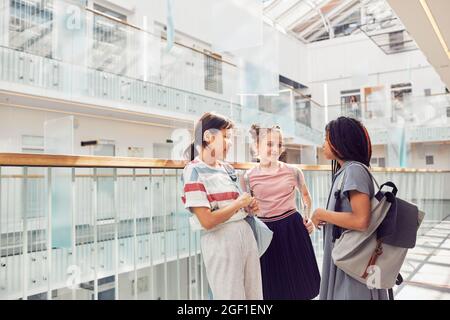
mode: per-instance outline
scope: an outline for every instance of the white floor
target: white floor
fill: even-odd
[[[394,289],[395,297],[396,300],[450,300],[450,216],[445,220],[434,227],[424,235],[418,237],[416,247],[408,251],[407,258],[402,268],[401,273],[404,279],[403,284]]]

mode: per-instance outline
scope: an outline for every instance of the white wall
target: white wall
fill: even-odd
[[[144,157],[159,157],[153,153],[156,144],[184,150],[184,143],[191,141],[191,135],[182,140],[176,140],[178,136],[172,138],[172,134],[177,128],[159,127],[155,125],[148,125],[84,116],[75,116],[74,143],[74,155],[91,155],[93,150],[90,146],[81,147],[81,141],[102,140],[111,140],[115,142],[116,156],[128,157],[128,147],[144,148]],[[2,122],[0,129],[0,152],[22,152],[22,135],[44,136],[44,121],[70,116],[67,114],[10,107],[0,107],[0,118]],[[235,130],[236,138],[233,145],[233,150],[229,152],[227,160],[233,162],[245,162],[251,159],[248,146],[249,140],[247,128]],[[166,143],[166,139],[173,139],[173,144]],[[182,144],[179,148],[176,147],[178,143]]]
[[[429,64],[422,52],[418,50],[390,55],[386,54],[364,35],[357,35],[314,43],[308,45],[309,84],[314,99],[323,103],[323,83],[328,83],[328,99],[330,105],[340,103],[340,91],[378,85],[383,85],[387,87],[394,83],[411,82],[413,87],[413,95],[423,95],[426,88],[430,88],[433,93],[443,93],[445,88],[438,75]]]
[[[409,160],[408,167],[419,168],[428,168],[446,170],[450,169],[450,145],[442,143],[432,144],[431,143],[425,144],[419,143],[421,144],[411,144],[411,149]],[[434,165],[426,165],[426,156],[434,156]]]
[[[286,77],[296,81],[305,85],[309,82],[309,67],[308,63],[309,51],[306,45],[302,44],[300,41],[295,39],[291,36],[279,32],[279,68],[280,74]]]
[[[81,141],[94,140],[100,139],[113,140],[116,142],[116,156],[127,156],[128,152],[128,147],[140,147],[144,148],[144,157],[153,157],[153,143],[166,143],[166,139],[171,139],[172,128],[165,128],[118,121],[106,120],[87,117],[75,116],[78,127],[74,130],[74,154],[85,155],[90,154],[90,147],[81,147]],[[44,122],[47,120],[60,118],[68,116],[64,114],[7,107],[0,107],[0,119],[2,119],[2,124],[0,127],[0,152],[21,152],[22,144],[22,135],[44,136]]]
[[[408,168],[428,169],[443,170],[450,170],[450,144],[446,143],[415,143],[410,145],[410,151],[408,157]],[[386,165],[388,165],[388,154],[384,145],[373,146],[372,153],[373,158],[385,157]],[[322,165],[330,164],[330,162],[324,158],[323,153],[319,147],[318,149],[318,164]],[[426,156],[434,156],[434,165],[426,165]]]

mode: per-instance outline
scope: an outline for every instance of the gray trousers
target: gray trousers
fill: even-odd
[[[251,229],[247,222],[243,220],[226,223],[210,231],[203,233],[201,239],[201,248],[207,276],[209,284],[213,294],[213,298],[217,300],[263,300],[261,272],[259,257],[256,241],[254,237]]]

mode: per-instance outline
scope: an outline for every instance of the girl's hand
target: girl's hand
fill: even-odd
[[[325,210],[321,208],[319,208],[315,210],[311,218],[311,220],[315,227],[320,230],[322,226],[326,224],[326,222],[322,220],[321,221],[321,216]]]
[[[250,205],[254,199],[254,198],[249,195],[251,194],[245,193],[241,194],[236,200],[237,201],[240,208],[244,208]]]
[[[309,234],[311,234],[314,230],[315,229],[314,225],[311,220],[307,219],[308,218],[303,218],[303,222]]]
[[[253,198],[252,203],[251,201],[250,205],[244,210],[251,215],[255,216],[258,211],[259,213],[259,206],[257,200]]]

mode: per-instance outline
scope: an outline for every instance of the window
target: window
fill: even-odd
[[[137,288],[138,294],[139,294],[150,291],[149,290],[149,277],[147,276],[142,276],[144,277],[139,277],[137,280]],[[134,278],[131,282],[131,288],[132,294],[134,297],[135,293],[135,289],[134,282],[135,281]]]
[[[43,293],[36,294],[28,296],[27,300],[47,300],[47,292],[43,292]],[[56,291],[55,289],[54,291]]]
[[[334,35],[335,37],[352,35],[351,34],[358,30],[358,26],[361,25],[361,12],[360,10],[356,10],[356,11],[346,18],[341,22],[337,22],[340,23],[332,28],[334,28]]]
[[[223,93],[222,72],[222,63],[221,56],[216,54],[205,54],[204,64],[205,78],[204,76],[205,84],[205,90],[206,90],[221,94]]]
[[[361,107],[361,96],[360,89],[353,89],[355,90],[351,90],[341,91],[341,113],[342,115],[352,117],[356,119],[360,119],[362,114]]]
[[[128,147],[128,151],[127,156],[130,157],[144,157],[144,148],[142,147]]]
[[[403,49],[404,47],[405,42],[404,35],[404,30],[400,30],[402,31],[397,31],[389,33],[389,45],[390,49],[394,50],[394,51]]]
[[[407,121],[410,121],[414,119],[412,111],[405,108],[408,104],[407,100],[412,94],[412,83],[400,83],[391,85],[392,108],[391,115],[391,122],[397,122],[398,118],[402,118]]]
[[[379,157],[381,158],[372,158],[370,163],[372,167],[373,166],[380,167],[385,167],[385,158],[383,157]]]
[[[449,117],[450,119],[450,107],[448,107],[446,108],[447,112],[447,117]]]
[[[258,95],[258,104],[259,110],[266,112],[272,113],[276,112],[275,111],[272,106],[273,106],[272,101],[272,96]]]
[[[52,57],[52,45],[53,29],[54,23],[52,23],[53,17],[52,1],[37,1],[15,0],[10,0],[10,7],[9,32],[9,46],[17,50],[26,52],[43,57]],[[5,15],[4,7],[2,7],[2,15]]]
[[[395,84],[391,85],[391,94],[393,99],[396,100],[396,99],[402,101],[408,96],[412,95],[412,84],[410,83],[398,83],[400,84]]]
[[[295,115],[295,119],[296,121],[305,125],[309,127],[311,127],[311,95],[302,95],[296,94],[294,89],[294,99]]]
[[[434,163],[434,156],[432,155],[428,155],[430,156],[426,156],[426,165],[433,165]]]

